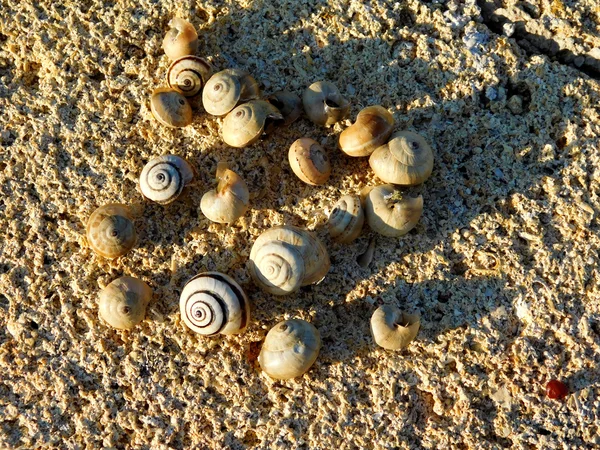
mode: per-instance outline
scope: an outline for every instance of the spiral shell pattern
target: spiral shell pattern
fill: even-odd
[[[144,319],[146,308],[152,296],[152,290],[146,283],[141,280],[128,276],[124,276],[113,281],[102,290],[99,297],[99,314],[102,319],[114,328],[121,329],[130,329],[134,327]]]
[[[202,88],[211,75],[212,69],[210,63],[203,58],[191,55],[186,55],[174,61],[169,68],[167,72],[167,79],[169,86],[187,97],[192,97],[199,93]]]
[[[300,287],[304,277],[305,271],[304,262],[301,254],[292,246],[284,242],[274,241],[260,247],[257,251],[253,259],[256,265],[256,275],[262,285],[267,286],[267,290],[275,294],[281,293],[281,295],[296,291]]]
[[[360,233],[364,224],[365,216],[360,199],[356,196],[345,195],[335,205],[329,218],[328,225],[329,232],[332,238],[341,243],[349,243],[356,239]]]
[[[202,100],[205,110],[210,114],[218,116],[222,116],[228,113],[237,105],[241,102],[259,97],[260,92],[256,81],[247,72],[237,69],[226,69],[214,75],[207,81],[202,93]]]
[[[133,223],[131,219],[129,209],[124,204],[109,204],[100,207],[93,212],[88,221],[86,232],[89,245],[97,254],[107,258],[112,259],[123,255],[133,248],[136,242],[137,237]]]
[[[184,159],[174,155],[165,155],[153,159],[145,165],[140,176],[140,188],[144,197],[161,204],[167,204],[173,201],[180,195],[186,184],[190,183],[193,178],[193,171],[191,167]]]
[[[269,131],[268,126],[268,121],[283,121],[283,117],[276,107],[265,101],[259,100],[254,100],[237,107],[228,114],[223,123],[223,140],[232,147],[241,148],[252,144],[258,140],[264,132],[265,134]]]

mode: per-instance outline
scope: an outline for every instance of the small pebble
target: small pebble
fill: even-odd
[[[546,394],[548,398],[560,400],[564,398],[568,393],[568,389],[566,385],[562,382],[558,380],[554,379],[548,382],[546,386]]]

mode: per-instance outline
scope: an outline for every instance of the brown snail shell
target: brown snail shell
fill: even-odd
[[[170,28],[164,38],[162,46],[165,53],[169,59],[174,60],[183,56],[196,54],[198,46],[198,35],[193,25],[186,20],[177,17],[172,19],[169,23]]]
[[[288,157],[290,165],[294,173],[304,182],[311,185],[320,185],[325,183],[329,178],[331,171],[331,167],[329,159],[326,152],[321,145],[312,139],[308,138],[300,138],[293,143],[289,150]]]
[[[365,213],[368,223],[372,230],[382,235],[390,237],[398,237],[404,235],[416,226],[423,210],[423,199],[420,195],[416,198],[407,197],[403,195],[401,191],[390,184],[373,187],[364,198],[365,208]]]
[[[215,74],[207,81],[202,93],[202,100],[204,108],[209,114],[217,116],[222,116],[227,114],[239,104],[260,97],[260,91],[257,82],[248,72],[237,69],[226,69]]]
[[[201,57],[190,55],[186,55],[172,62],[168,70],[166,78],[170,87],[186,97],[191,97],[197,95],[210,77],[212,73],[212,67],[208,61]]]
[[[186,98],[180,93],[170,88],[157,88],[152,93],[150,103],[153,116],[162,124],[168,127],[183,127],[189,125],[192,121],[192,109]]]
[[[303,106],[310,120],[317,125],[328,126],[333,124],[341,120],[347,115],[350,104],[341,94],[334,84],[326,81],[321,81],[312,84],[303,92]]]
[[[344,195],[335,205],[329,217],[328,224],[328,229],[330,234],[333,239],[340,243],[349,243],[355,240],[359,235],[363,227],[365,219],[364,211],[359,196]]]
[[[289,125],[299,118],[302,113],[302,103],[300,98],[296,94],[286,91],[277,91],[264,99],[277,108],[281,113],[284,119],[282,126],[287,126]]]
[[[218,185],[216,189],[209,191],[202,196],[200,208],[202,212],[209,220],[219,223],[233,223],[247,211],[249,204],[249,192],[245,181],[237,174],[224,166],[220,165],[217,170],[217,175]]]
[[[152,290],[146,283],[141,280],[128,276],[124,276],[113,281],[104,288],[99,295],[99,314],[102,319],[114,328],[121,329],[130,329],[134,327],[144,319],[147,305],[151,299],[152,295]]]
[[[391,305],[383,305],[376,310],[372,316],[370,323],[372,335],[377,345],[389,350],[397,350],[408,346],[414,339],[418,333],[420,325],[420,319],[418,315],[414,315],[403,313],[398,307]]]
[[[256,142],[263,135],[269,134],[275,127],[279,123],[283,122],[283,117],[277,108],[265,101],[261,100],[252,100],[237,107],[230,112],[224,119],[222,133],[224,142],[233,147],[242,148],[250,145]]]
[[[394,125],[394,121],[393,117],[389,111],[381,106],[377,105],[375,106],[370,106],[361,110],[357,116],[355,123],[343,131],[339,137],[339,146],[342,151],[348,155],[355,157],[368,156],[386,141],[392,132]]]
[[[106,258],[113,259],[123,255],[133,248],[136,242],[137,238],[134,226],[129,208],[125,205],[116,203],[102,206],[96,209],[89,218],[86,229],[87,239],[90,246],[94,252]]]

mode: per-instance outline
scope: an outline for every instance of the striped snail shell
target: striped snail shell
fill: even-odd
[[[242,332],[246,327],[250,319],[250,307],[248,298],[237,282],[227,275],[217,272],[205,272],[195,276],[185,285],[180,298],[180,313],[185,324],[193,331],[200,334],[210,336],[218,334],[236,334]]]
[[[153,159],[145,165],[140,176],[140,189],[145,197],[160,204],[167,204],[173,201],[180,195],[186,184],[190,183],[193,178],[193,169],[183,158],[173,155],[165,155]]]
[[[349,243],[355,240],[359,235],[363,227],[365,219],[364,211],[361,205],[361,199],[357,196],[345,195],[336,203],[329,217],[328,224],[328,229],[330,234],[333,239],[340,243]]]
[[[167,72],[167,80],[170,87],[187,97],[192,97],[199,93],[206,82],[210,77],[212,73],[212,68],[209,62],[203,58],[191,55],[186,55],[174,61],[170,66]]]
[[[86,229],[87,239],[90,246],[96,253],[106,258],[113,259],[123,255],[133,248],[136,242],[137,237],[130,210],[126,205],[116,203],[104,205],[96,209],[89,218]]]

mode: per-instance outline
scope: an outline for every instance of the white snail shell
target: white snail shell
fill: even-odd
[[[163,49],[166,55],[172,60],[188,55],[192,55],[197,51],[198,45],[198,35],[193,25],[189,22],[180,18],[173,18],[169,23],[169,29],[163,41]]]
[[[367,107],[360,111],[357,116],[355,123],[341,133],[339,137],[338,143],[341,150],[348,155],[354,157],[369,156],[377,148],[385,142],[392,132],[394,125],[394,119],[387,109],[377,105]]]
[[[283,117],[277,108],[265,101],[261,100],[253,100],[238,106],[226,115],[224,120],[222,130],[223,140],[232,147],[241,148],[248,146],[256,142],[261,136],[269,134],[279,124],[283,122]]]
[[[165,155],[153,159],[145,165],[140,176],[140,188],[144,197],[161,204],[167,204],[175,200],[181,193],[185,186],[191,182],[193,178],[193,169],[183,158],[173,155]]]
[[[217,171],[217,180],[219,181],[216,190],[209,191],[202,196],[200,208],[202,212],[209,220],[219,223],[233,223],[247,211],[249,204],[249,192],[245,181],[236,173],[226,168],[220,167]]]
[[[321,145],[313,139],[307,138],[300,138],[293,143],[290,148],[288,154],[288,159],[293,172],[304,182],[311,185],[320,185],[325,183],[329,178],[331,171],[331,165],[327,153]]]
[[[124,276],[113,281],[109,284],[100,292],[99,299],[99,314],[101,318],[114,328],[121,329],[131,329],[143,320],[145,315],[147,305],[152,297],[152,289],[143,281],[132,277]]]
[[[321,348],[321,341],[319,331],[311,324],[301,319],[291,319],[279,323],[268,332],[258,358],[259,363],[263,371],[272,378],[284,380],[294,378],[302,375],[308,371],[315,361]]]
[[[150,102],[152,115],[162,124],[168,127],[183,127],[189,125],[192,121],[192,110],[191,106],[185,97],[180,93],[170,88],[157,88],[152,93]]]
[[[180,296],[180,313],[185,324],[193,331],[200,334],[210,336],[218,334],[230,335],[242,332],[247,326],[250,320],[250,306],[248,298],[237,282],[227,275],[217,272],[206,272],[197,275],[186,284]]]
[[[136,242],[137,237],[130,210],[126,205],[114,203],[102,206],[96,209],[89,218],[86,229],[87,239],[90,246],[94,252],[106,258],[113,259],[123,255],[133,248]]]
[[[391,305],[383,305],[376,310],[372,316],[370,323],[373,337],[377,345],[389,350],[395,350],[403,348],[409,345],[414,339],[418,333],[420,322],[419,316],[403,313],[398,307]]]
[[[317,125],[328,126],[333,124],[341,120],[347,115],[350,104],[341,94],[334,84],[326,81],[321,81],[312,84],[303,92],[303,106],[310,120]]]
[[[359,235],[363,227],[365,219],[364,211],[362,207],[360,198],[357,196],[345,195],[336,203],[329,217],[328,224],[328,229],[330,234],[333,239],[340,243],[349,243],[355,240]]]
[[[210,77],[212,72],[212,68],[209,62],[203,58],[191,55],[186,55],[172,62],[168,70],[166,78],[170,87],[187,97],[191,97],[197,95]]]
[[[302,286],[319,282],[324,278],[330,267],[330,260],[326,249],[319,239],[308,231],[292,226],[282,226],[272,228],[262,233],[254,243],[250,253],[249,268],[250,273],[257,285],[267,292],[276,295],[285,295],[295,292]]]
[[[390,184],[373,187],[368,193],[365,198],[365,212],[368,223],[372,230],[382,235],[390,237],[398,237],[407,233],[416,226],[423,210],[423,199],[421,195],[415,198],[404,196],[401,191]]]
[[[256,80],[247,72],[237,69],[226,69],[215,74],[207,81],[202,93],[202,100],[204,108],[209,114],[217,116],[222,116],[228,113],[239,104],[260,97],[260,91]]]

